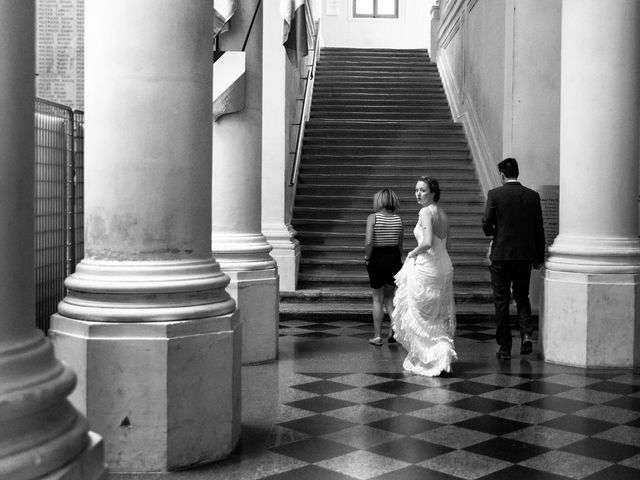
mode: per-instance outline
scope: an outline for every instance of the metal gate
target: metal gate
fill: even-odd
[[[83,200],[84,196],[83,167],[84,115],[82,111],[74,111],[68,107],[41,99],[35,100],[35,235],[34,242],[36,313],[36,326],[46,332],[49,327],[49,317],[57,311],[57,304],[65,296],[64,279],[75,270],[76,263],[83,257]]]

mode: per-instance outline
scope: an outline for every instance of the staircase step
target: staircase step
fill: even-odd
[[[456,160],[452,158],[439,160],[423,158],[413,158],[402,162],[390,160],[383,157],[379,158],[351,158],[347,161],[340,156],[325,156],[317,158],[306,157],[307,161],[302,163],[300,167],[300,172],[314,171],[318,173],[337,173],[340,168],[353,172],[359,171],[384,173],[394,171],[403,175],[407,172],[411,172],[428,167],[431,176],[440,178],[445,174],[456,173],[460,175],[475,174],[475,169],[469,159],[462,156]]]
[[[404,185],[385,184],[369,185],[350,185],[346,184],[342,185],[315,185],[300,183],[297,187],[297,194],[306,197],[312,196],[317,197],[313,200],[306,198],[301,198],[301,200],[307,200],[307,203],[295,203],[295,205],[304,206],[302,205],[310,206],[320,197],[324,197],[326,204],[326,198],[329,194],[332,198],[332,203],[335,201],[341,201],[336,197],[349,198],[346,202],[342,201],[341,204],[353,205],[352,198],[353,197],[364,197],[366,201],[362,204],[371,204],[373,196],[380,189],[385,187],[393,189],[399,196],[400,202],[405,205],[410,205],[413,201],[414,181],[410,178],[411,182]],[[446,210],[447,204],[457,202],[470,202],[484,205],[483,198],[479,186],[475,186],[475,191],[468,191],[463,188],[458,188],[443,183],[441,186],[443,191],[440,203]],[[351,197],[344,196],[347,191]]]
[[[301,242],[310,245],[351,245],[363,247],[365,237],[364,232],[336,232],[298,229],[294,223],[293,227],[298,231],[297,239]],[[460,232],[452,233],[452,240],[460,249],[464,246],[468,246],[476,251],[483,251],[479,247],[484,246],[485,253],[488,242],[480,229],[476,232]]]
[[[301,272],[298,281],[299,288],[320,288],[330,286],[337,286],[344,285],[351,286],[370,287],[369,278],[363,266],[363,274],[336,272],[332,271],[322,274]],[[468,288],[481,288],[490,285],[490,273],[478,272],[477,274],[467,273],[460,275],[454,270],[454,291],[456,285]]]
[[[326,121],[309,121],[305,127],[305,139],[319,137],[340,138],[344,137],[355,138],[382,138],[402,140],[406,138],[416,138],[428,141],[432,139],[441,139],[445,141],[451,138],[459,138],[467,141],[462,126],[458,124],[440,124],[433,122],[422,125],[418,122],[397,124],[389,124],[385,121],[381,126],[371,122],[354,123],[338,122],[333,123]]]
[[[332,228],[337,228],[344,227],[346,231],[352,231],[352,229],[366,229],[366,217],[373,212],[370,208],[368,211],[359,210],[344,212],[337,209],[325,209],[324,216],[321,211],[316,211],[315,215],[304,212],[299,208],[295,208],[295,222],[298,227],[313,229],[314,226],[326,224]],[[479,212],[472,212],[465,214],[448,210],[449,220],[452,231],[471,228],[481,228],[481,224]],[[415,210],[410,212],[406,211],[413,206],[407,207],[401,214],[402,222],[406,230],[411,231],[416,224],[418,216],[418,206],[417,204]]]
[[[326,194],[314,195],[310,195],[299,193],[296,194],[295,207],[319,207],[326,206],[329,201],[332,206],[348,208],[350,207],[371,208],[373,196],[376,190],[372,189],[370,193],[350,196],[340,195],[332,195],[330,201],[327,200]],[[465,198],[457,198],[453,199],[449,202],[442,198],[439,203],[447,211],[451,209],[454,205],[458,205],[462,208],[474,209],[484,209],[485,203],[484,198],[480,195],[466,195]],[[401,205],[409,205],[413,204],[412,198],[407,197],[399,197]]]
[[[319,112],[315,113],[312,111],[309,118],[316,119],[322,118],[331,119],[360,120],[367,119],[378,121],[382,119],[410,121],[411,120],[434,120],[441,121],[450,118],[448,113],[440,113],[436,112],[432,113],[421,113],[409,112],[405,113],[401,112],[385,113],[361,111],[357,112],[348,111],[342,112]]]
[[[337,95],[345,94],[352,95],[372,95],[389,94],[391,88],[386,84],[382,85],[368,84],[357,85],[349,84],[342,84],[338,85],[330,83],[314,84],[314,94]],[[393,94],[399,96],[416,95],[418,99],[423,97],[428,98],[429,95],[443,93],[442,87],[435,84],[396,85],[392,90]]]
[[[350,206],[338,207],[333,205],[320,207],[294,206],[294,217],[297,219],[326,219],[324,218],[349,220],[358,219],[364,219],[372,212],[371,205],[363,205],[361,206]],[[479,217],[483,212],[482,208],[471,209],[467,206],[455,203],[450,205],[446,210],[452,224],[456,222],[470,223],[475,222],[479,224]],[[405,223],[407,223],[407,217],[414,219],[408,222],[415,225],[418,212],[418,205],[408,200],[407,204],[401,203],[401,209],[400,213]],[[415,204],[415,211],[411,210]],[[369,203],[372,203],[371,198]]]
[[[317,260],[324,258],[337,261],[344,260],[357,260],[362,262],[364,248],[363,243],[359,245],[306,245],[302,246],[303,257],[300,261],[311,260]],[[452,246],[449,251],[450,256],[454,264],[469,265],[478,265],[480,269],[487,266],[486,254],[489,247],[489,239],[485,239],[483,243],[478,242],[473,248],[464,248],[454,238]],[[403,255],[406,255],[416,244],[415,240],[407,238],[403,245]]]

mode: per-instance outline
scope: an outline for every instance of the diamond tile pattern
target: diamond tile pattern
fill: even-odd
[[[572,369],[570,373],[555,371],[533,373],[514,364],[506,371],[457,372],[453,378],[426,378],[398,372],[350,372],[335,376],[321,371],[304,373],[305,382],[287,387],[315,393],[315,397],[289,402],[288,406],[309,410],[309,416],[292,421],[281,422],[278,426],[317,436],[272,448],[274,452],[308,462],[315,470],[296,469],[301,479],[306,471],[314,474],[307,478],[407,479],[538,479],[543,480],[640,478],[640,376],[622,372],[594,372]],[[295,325],[291,337],[322,331],[360,338],[369,325],[352,324],[331,330],[312,325]],[[482,343],[493,336],[492,325],[473,324],[460,327],[459,337]],[[386,395],[377,399],[363,392]],[[292,478],[278,474],[268,478]]]
[[[640,479],[640,375],[627,371],[598,371],[546,364],[532,355],[520,359],[515,350],[512,361],[499,363],[495,358],[494,330],[492,324],[477,322],[459,325],[457,340],[459,360],[454,366],[454,377],[442,378],[419,377],[402,371],[403,348],[397,344],[371,348],[367,342],[373,328],[370,323],[337,319],[334,323],[283,319],[280,326],[281,360],[272,365],[243,367],[243,375],[255,368],[257,372],[243,388],[270,369],[276,372],[270,393],[276,405],[267,406],[264,385],[242,401],[256,404],[252,417],[243,410],[243,437],[238,453],[228,459],[189,473],[175,472],[171,478],[190,480],[214,478],[252,480],[461,480],[615,480]],[[110,480],[135,480],[136,476],[121,475]],[[148,474],[144,479],[165,479]],[[282,375],[283,365],[291,370]]]

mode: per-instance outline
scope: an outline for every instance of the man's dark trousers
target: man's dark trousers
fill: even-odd
[[[531,313],[531,306],[529,298],[529,286],[532,263],[528,261],[493,261],[490,267],[492,288],[494,295],[496,322],[496,341],[503,350],[510,351],[512,343],[509,309],[512,290],[513,297],[516,302],[520,332],[522,336],[532,334]]]

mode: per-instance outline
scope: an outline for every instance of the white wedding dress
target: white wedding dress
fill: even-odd
[[[456,325],[453,285],[453,267],[446,249],[446,237],[441,239],[434,235],[432,247],[426,252],[406,260],[402,268],[395,276],[397,288],[394,299],[393,326],[397,340],[404,346],[408,353],[403,363],[403,368],[414,373],[427,376],[436,376],[443,372],[451,372],[451,363],[457,359],[453,341]],[[422,229],[417,224],[413,232],[419,244],[422,239]]]

